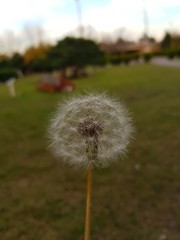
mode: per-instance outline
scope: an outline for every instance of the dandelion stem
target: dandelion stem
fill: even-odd
[[[87,178],[87,192],[86,207],[86,211],[85,228],[85,240],[90,240],[90,229],[91,213],[91,200],[92,184],[92,173],[93,167],[90,165],[88,169]]]

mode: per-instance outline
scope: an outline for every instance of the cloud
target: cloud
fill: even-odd
[[[149,27],[150,34],[154,34],[158,37],[162,36],[164,30],[168,28],[170,22],[173,21],[175,27],[177,20],[177,16],[179,16],[180,8],[180,1],[178,0],[133,0],[111,0],[102,7],[96,7],[94,6],[86,10],[84,14],[84,20],[85,24],[89,24],[95,27],[99,30],[106,31],[112,31],[118,28],[125,28],[130,30],[136,38],[144,33],[144,28],[143,15],[145,10],[148,17]],[[179,12],[176,10],[179,9]]]
[[[139,0],[135,1],[133,6],[133,1],[129,0],[126,0],[126,3],[122,2],[118,0],[112,0],[107,4],[103,7],[95,8],[95,7],[90,9],[86,11],[85,16],[85,22],[90,23],[95,26],[102,29],[103,30],[111,30],[114,28],[121,27],[125,25],[127,26],[132,25],[134,25],[134,15],[136,20],[135,22],[138,23],[141,21],[142,14],[141,12],[141,8],[135,3]]]
[[[172,23],[174,28],[178,27],[179,15],[177,10],[180,9],[180,0],[106,0],[102,0],[98,2],[94,0],[87,0],[85,1],[81,0],[82,6],[82,11],[83,23],[86,25],[91,25],[100,32],[111,32],[121,28],[126,28],[135,37],[142,35],[144,30],[143,17],[143,5],[145,3],[148,15],[150,34],[154,34],[159,37]],[[5,0],[0,9],[0,20],[1,24],[0,29],[0,34],[7,30],[11,30],[20,31],[24,25],[31,23],[32,24],[41,24],[47,31],[50,38],[57,38],[66,33],[76,28],[78,24],[77,12],[76,11],[75,0],[53,0],[49,1],[39,0],[18,0],[14,1],[10,0]]]
[[[2,5],[0,9],[0,23],[1,21],[0,31],[7,30],[23,27],[21,26],[27,23],[27,22],[34,21],[39,21],[43,22],[48,20],[48,18],[52,17],[52,14],[56,8],[59,8],[64,6],[65,2],[64,0],[53,0],[49,1],[39,0],[18,0],[14,1],[10,0],[5,0]]]

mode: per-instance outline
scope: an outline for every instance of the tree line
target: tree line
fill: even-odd
[[[14,68],[22,70],[24,73],[37,72],[44,72],[56,70],[64,70],[68,67],[72,67],[76,68],[81,69],[87,65],[96,65],[103,64],[104,58],[104,54],[99,47],[94,41],[82,38],[67,37],[59,41],[53,46],[46,44],[41,44],[36,47],[31,47],[26,50],[24,54],[16,53],[10,57],[3,55],[0,56],[0,69],[5,68]]]
[[[124,64],[129,64],[130,61],[138,61],[140,57],[145,59],[143,60],[147,62],[155,55],[162,55],[167,57],[172,58],[176,56],[180,57],[180,37],[173,38],[169,33],[166,33],[160,44],[161,49],[157,52],[145,53],[143,54],[138,52],[134,53],[122,53],[102,51],[99,44],[98,45],[95,41],[83,38],[65,37],[64,39],[60,40],[54,45],[47,44],[43,43],[39,43],[39,45],[30,47],[23,53],[15,53],[10,56],[4,55],[0,55],[0,76],[4,76],[4,79],[11,72],[15,70],[21,70],[24,74],[38,72],[50,72],[56,70],[62,70],[65,72],[68,67],[74,68],[74,74],[77,76],[83,68],[87,65],[104,65],[109,63],[114,65],[123,63]]]

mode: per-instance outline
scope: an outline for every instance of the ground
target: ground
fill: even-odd
[[[92,223],[91,234],[93,240],[180,240],[180,217],[179,213],[180,203],[180,165],[179,161],[180,157],[179,143],[180,133],[179,127],[180,119],[180,69],[176,68],[145,65],[126,67],[113,67],[96,69],[92,72],[90,77],[76,81],[77,89],[74,94],[84,91],[104,91],[124,101],[131,112],[136,130],[135,137],[125,158],[109,168],[95,171],[93,177]],[[66,93],[48,94],[39,92],[35,89],[39,77],[35,76],[19,80],[16,85],[18,97],[13,99],[9,97],[5,86],[0,85],[0,107],[1,111],[0,118],[1,131],[0,140],[0,187],[1,191],[0,198],[0,240],[68,240],[83,239],[84,227],[85,199],[86,185],[86,171],[70,168],[66,165],[57,162],[51,155],[47,148],[48,144],[46,133],[49,118],[55,109],[57,103],[73,93]]]

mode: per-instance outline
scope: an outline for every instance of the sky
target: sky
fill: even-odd
[[[116,37],[120,35],[136,40],[142,36],[144,32],[144,20],[143,9],[146,9],[146,18],[148,23],[146,29],[149,35],[153,36],[158,39],[162,37],[165,31],[180,32],[180,0],[48,0],[0,0],[0,41],[8,32],[17,36],[19,34],[28,26],[38,26],[44,29],[47,39],[52,40],[59,39],[68,34],[73,32],[77,27],[79,23],[79,18],[77,12],[77,4],[80,3],[81,9],[81,21],[84,26],[88,27],[88,34],[91,35],[96,32],[98,37],[107,36],[107,33],[111,33]]]

